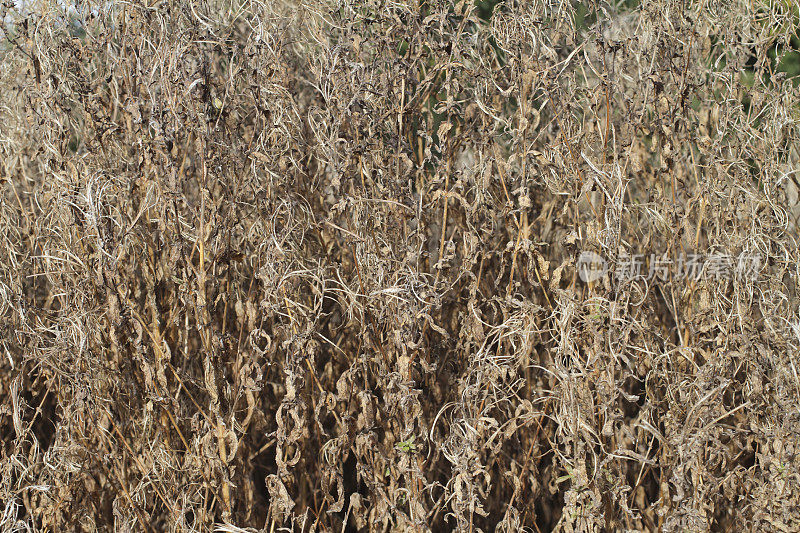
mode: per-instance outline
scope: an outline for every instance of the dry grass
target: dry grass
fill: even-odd
[[[657,531],[797,531],[800,527],[800,325],[797,241],[800,97],[793,74],[798,53],[798,8],[790,1],[514,2],[267,0],[158,1],[79,5],[67,13],[55,2],[0,9],[7,30],[0,47],[0,525],[2,531]],[[685,254],[756,254],[762,259],[755,277],[702,276],[682,280],[671,266],[663,277],[616,278],[625,254],[653,254],[677,260]],[[608,259],[611,272],[597,282],[583,283],[575,261],[587,249]]]

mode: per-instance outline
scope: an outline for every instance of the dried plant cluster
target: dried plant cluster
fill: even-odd
[[[260,0],[151,1],[71,5],[55,2],[4,3],[0,66],[0,526],[3,531],[737,531],[800,530],[800,346],[798,218],[798,6],[790,0],[551,2]],[[762,258],[755,276],[614,276],[624,256],[653,254],[752,254]],[[596,282],[582,282],[576,260],[586,250],[608,259],[609,271]]]

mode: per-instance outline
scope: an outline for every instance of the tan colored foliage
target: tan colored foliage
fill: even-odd
[[[63,7],[56,2],[0,7],[6,30],[0,48],[0,527],[4,531],[673,531],[800,530],[800,329],[797,240],[800,97],[789,61],[798,54],[798,8],[793,2],[744,0],[605,2],[332,1],[149,0]],[[675,263],[688,254],[758,255],[756,275],[680,277]],[[615,277],[627,254],[663,254],[672,262],[661,276]],[[606,276],[588,284],[579,277],[578,258],[589,250],[609,261]]]

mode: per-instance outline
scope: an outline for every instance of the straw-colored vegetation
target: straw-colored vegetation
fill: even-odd
[[[3,3],[0,48],[0,531],[66,531],[797,531],[800,527],[800,317],[798,309],[799,27],[796,1],[518,1],[148,0],[62,7],[68,2]],[[597,281],[583,282],[577,259],[588,250],[606,259],[609,270]],[[708,258],[758,258],[748,275],[723,271]],[[629,254],[644,256],[640,277],[618,276]],[[682,276],[691,253],[707,259],[693,277]]]

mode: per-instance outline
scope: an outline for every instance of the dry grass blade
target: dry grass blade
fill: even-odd
[[[0,531],[459,531],[800,531],[800,286],[800,9],[790,0],[707,1],[267,0],[17,0],[0,4]]]

